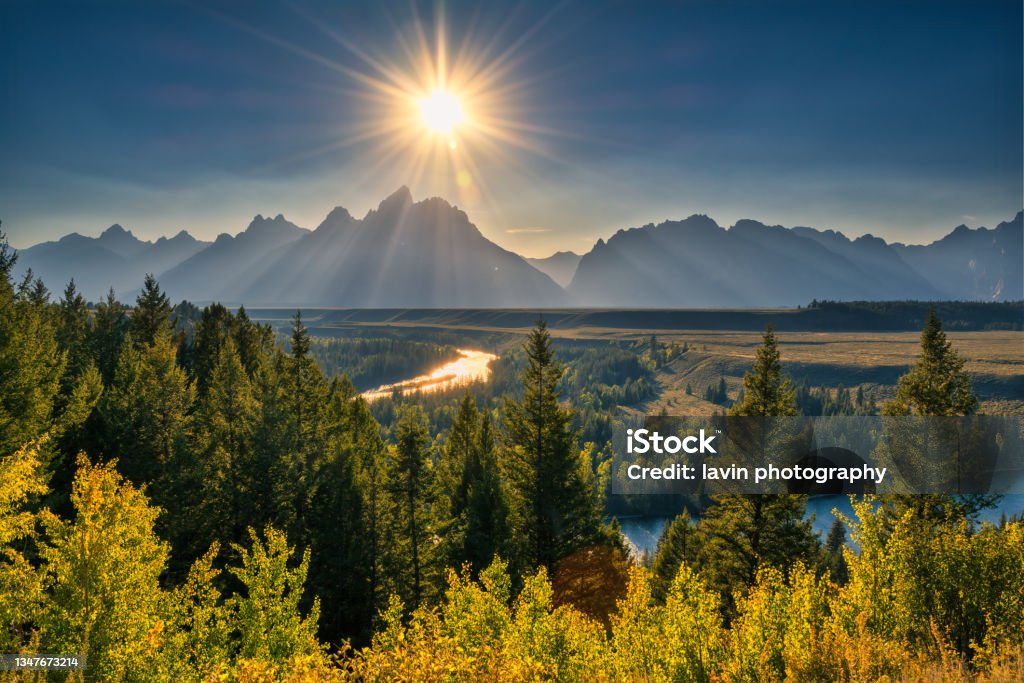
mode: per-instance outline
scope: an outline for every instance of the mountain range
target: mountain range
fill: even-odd
[[[202,243],[183,230],[172,238],[144,242],[116,224],[94,239],[76,233],[20,251],[18,264],[54,287],[72,278],[86,297],[97,301],[111,286],[126,300],[139,287],[146,272],[154,274],[173,300],[220,301],[228,305],[375,308],[464,308],[589,306],[685,308],[797,306],[815,299],[852,300],[1024,300],[1022,213],[993,229],[960,227],[929,245],[890,244],[869,234],[852,240],[839,232],[802,227],[786,228],[743,219],[727,229],[704,215],[619,231],[607,240],[600,239],[588,253],[559,252],[545,259],[526,259],[487,240],[460,209],[437,197],[416,202],[404,186],[360,219],[338,206],[313,230],[300,227],[279,215],[271,219],[257,215],[243,232]]]
[[[548,275],[562,287],[566,287],[571,282],[581,258],[579,254],[569,251],[558,251],[550,256],[543,258],[526,258],[527,262]]]

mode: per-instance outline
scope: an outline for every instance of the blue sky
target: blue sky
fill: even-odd
[[[745,217],[786,225],[808,225],[908,242],[929,242],[961,223],[992,226],[1022,209],[1022,17],[1021,2],[564,2],[478,3],[338,2],[14,2],[0,4],[0,218],[12,244],[21,247],[73,231],[94,235],[116,221],[147,239],[185,229],[202,238],[241,231],[255,213],[284,215],[312,228],[337,204],[359,216],[403,183],[418,197],[438,194],[463,207],[488,238],[530,256],[567,248],[582,252],[617,229],[705,212],[725,226]],[[380,161],[386,138],[357,142],[353,137],[387,112],[358,78],[383,62],[407,73],[414,68],[402,49],[420,27],[431,40],[438,23],[445,25],[451,56],[487,65],[507,56],[492,86],[514,142],[498,138],[459,149],[473,159],[471,184],[459,184],[454,163],[432,163],[427,173],[412,173],[414,148]]]

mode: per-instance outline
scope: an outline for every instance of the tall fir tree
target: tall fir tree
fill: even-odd
[[[136,485],[151,484],[151,491],[160,505],[177,505],[192,498],[189,493],[178,489],[180,477],[187,476],[190,470],[187,445],[192,425],[192,413],[195,396],[194,385],[176,362],[176,348],[168,334],[157,337],[151,345],[139,349],[128,343],[123,346],[112,386],[104,394],[98,408],[103,425],[104,453],[108,459],[119,459],[119,469]]]
[[[762,337],[762,344],[757,350],[752,369],[744,375],[742,398],[732,408],[729,414],[737,416],[790,416],[799,414],[794,398],[795,390],[791,381],[783,375],[778,343],[772,326],[768,325]]]
[[[104,299],[97,305],[91,332],[90,343],[93,359],[102,376],[105,386],[112,383],[128,328],[128,317],[126,307],[116,299],[115,291],[111,288]]]
[[[243,368],[233,341],[229,338],[221,348],[208,381],[208,390],[201,400],[197,414],[196,445],[199,455],[196,463],[201,469],[203,537],[219,541],[226,546],[231,543],[242,543],[246,538],[246,530],[254,516],[252,509],[256,492],[252,479],[265,475],[255,467],[254,457],[257,422],[260,416],[259,401]]]
[[[929,309],[921,338],[921,356],[912,368],[898,380],[895,398],[883,405],[883,414],[891,416],[909,415],[928,416],[964,416],[974,414],[978,408],[978,400],[972,388],[969,376],[964,369],[964,362],[947,338],[933,307]]]
[[[56,415],[57,397],[66,365],[66,353],[59,348],[55,319],[47,304],[32,297],[30,285],[20,292],[9,279],[17,257],[0,231],[0,457],[8,455],[35,440],[52,428]]]
[[[975,414],[980,406],[963,361],[948,339],[933,307],[929,309],[921,336],[921,356],[912,368],[898,380],[895,397],[883,405],[881,414],[892,417],[961,417]],[[890,517],[897,517],[909,511],[926,526],[949,522],[958,523],[997,503],[998,495],[948,495],[944,494],[906,495],[893,494],[884,497],[886,512]],[[924,431],[926,444],[934,436],[940,449],[948,441],[953,425],[947,421],[915,421],[907,425],[900,425],[898,419],[892,428],[897,435],[905,426],[912,432]],[[913,444],[900,455],[905,458],[918,448]],[[930,458],[925,458],[922,469],[936,463]]]
[[[285,528],[294,536],[301,536],[310,502],[314,496],[319,469],[325,460],[327,449],[327,435],[324,410],[327,404],[327,386],[321,370],[310,353],[311,342],[308,330],[302,322],[300,313],[296,313],[292,327],[289,356],[285,358],[279,378],[283,394],[281,407],[286,411],[283,453],[289,457],[289,479],[293,497],[292,503],[293,517]]]
[[[168,297],[161,290],[155,278],[151,275],[147,274],[141,291],[131,312],[129,327],[133,342],[139,347],[152,344],[158,337],[171,334],[171,312],[172,308]]]
[[[513,535],[518,545],[518,558],[525,569],[546,566],[553,569],[559,559],[584,547],[607,540],[605,530],[595,520],[594,511],[600,503],[580,476],[578,434],[572,427],[573,412],[560,404],[559,384],[564,370],[554,356],[546,324],[542,319],[531,332],[525,345],[527,364],[521,375],[523,394],[521,399],[508,398],[505,403],[504,422],[507,439],[503,454],[502,465],[510,496],[510,518]]]
[[[68,393],[73,385],[73,379],[80,375],[92,361],[89,347],[87,343],[90,325],[88,311],[84,297],[79,293],[73,279],[71,279],[65,289],[59,304],[57,338],[61,350],[67,354],[67,365],[62,386],[64,393]]]
[[[430,440],[423,411],[417,406],[404,407],[395,431],[396,443],[386,451],[387,482],[385,486],[389,519],[387,556],[390,578],[396,591],[406,606],[415,609],[426,599],[432,598],[441,578],[435,548],[432,509],[434,488],[433,483],[434,474],[429,450]]]
[[[651,565],[652,583],[651,590],[655,600],[664,601],[680,569],[684,564],[692,566],[698,556],[701,538],[688,512],[684,509],[681,513],[671,520],[664,528],[659,538]]]
[[[368,592],[370,556],[359,475],[359,457],[355,424],[355,389],[345,380],[334,379],[330,384],[324,424],[328,434],[326,455],[318,470],[306,528],[308,546],[312,550],[309,572],[309,587],[320,598],[323,607],[319,633],[325,641],[339,645],[347,638],[366,643],[370,635],[368,628],[376,611]]]
[[[507,511],[495,454],[493,428],[488,413],[479,414],[474,397],[467,393],[461,402],[450,430],[437,469],[438,522],[443,526],[442,533],[445,563],[453,568],[468,564],[473,575],[491,564],[496,554],[503,554],[507,544]]]
[[[508,506],[497,459],[497,451],[490,413],[485,410],[481,416],[473,457],[467,465],[464,477],[466,496],[466,506],[463,515],[465,520],[461,560],[469,564],[471,570],[475,575],[492,564],[496,556],[506,556],[510,545],[508,521]]]
[[[720,494],[712,497],[712,504],[703,514],[700,525],[702,540],[698,563],[712,585],[720,591],[728,611],[734,608],[734,595],[754,585],[760,567],[769,566],[785,570],[800,560],[811,561],[816,553],[818,543],[810,522],[804,519],[806,496],[782,494],[756,494],[752,495]],[[745,374],[742,398],[730,409],[730,415],[737,417],[769,417],[798,415],[794,389],[790,380],[784,376],[777,340],[769,325],[764,334],[751,371]]]

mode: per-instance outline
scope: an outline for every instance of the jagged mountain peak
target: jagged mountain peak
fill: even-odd
[[[237,236],[240,237],[244,236],[248,237],[277,237],[299,233],[309,232],[304,229],[287,220],[283,215],[279,213],[272,218],[265,217],[260,214],[256,215],[244,231]]]
[[[131,231],[126,229],[119,224],[115,223],[101,233],[100,238],[107,237],[123,236],[134,237]]]

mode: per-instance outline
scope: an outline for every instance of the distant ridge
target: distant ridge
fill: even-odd
[[[727,229],[706,215],[621,230],[583,255],[563,251],[542,259],[526,259],[486,239],[462,210],[437,197],[415,202],[408,188],[400,188],[360,219],[342,207],[334,208],[314,230],[299,227],[279,214],[272,218],[257,215],[238,235],[222,234],[212,243],[199,241],[183,230],[173,237],[146,243],[116,223],[95,238],[73,234],[20,251],[18,265],[22,272],[29,268],[55,291],[72,278],[88,299],[97,300],[112,286],[124,298],[132,297],[146,273],[153,273],[173,299],[255,306],[382,308],[622,307],[627,308],[753,308],[802,306],[813,300],[862,301],[922,300],[1007,301],[1024,300],[1024,230],[1021,213],[992,229],[961,226],[929,245],[890,244],[869,234],[852,240],[840,232],[803,227],[786,228],[743,219]]]
[[[79,292],[91,300],[99,300],[111,287],[123,295],[137,289],[141,284],[146,273],[159,274],[204,250],[210,243],[197,240],[184,229],[170,239],[162,237],[155,242],[141,241],[121,226],[115,223],[97,237],[92,239],[73,232],[57,241],[41,243],[19,252],[17,266],[23,272],[29,269],[52,289],[62,289],[69,280],[74,279]]]
[[[749,307],[798,306],[813,299],[887,301],[903,299],[1005,301],[1024,299],[1022,213],[994,230],[959,228],[948,236],[927,246],[888,245],[884,240],[868,235],[852,240],[837,232],[767,225],[743,219],[727,230],[704,215],[616,232],[607,242],[600,239],[592,250],[583,256],[567,289],[577,305],[645,307]]]
[[[580,255],[570,251],[559,251],[546,258],[526,258],[526,261],[539,270],[550,276],[558,284],[563,287],[567,287],[574,276],[581,257]]]

